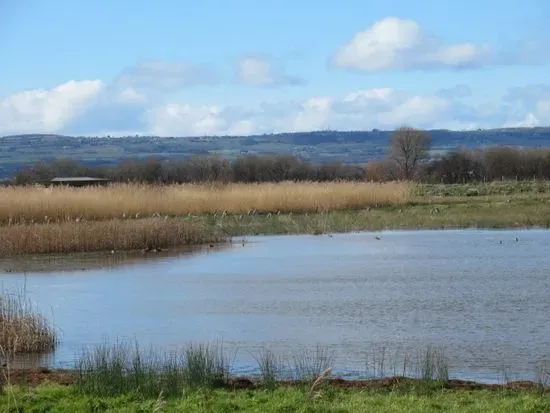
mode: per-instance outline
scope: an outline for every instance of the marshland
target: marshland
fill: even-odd
[[[370,403],[387,403],[393,409],[405,408],[412,398],[428,412],[435,399],[448,410],[464,403],[475,411],[489,408],[520,409],[527,404],[544,410],[548,404],[548,298],[550,291],[546,246],[550,240],[550,184],[543,180],[508,180],[454,184],[436,184],[407,181],[374,182],[340,181],[224,182],[171,184],[115,183],[105,187],[70,188],[35,185],[0,187],[0,282],[7,291],[25,291],[23,297],[5,293],[2,323],[5,387],[5,402],[22,404],[26,396],[19,383],[57,382],[61,387],[49,385],[33,390],[33,406],[42,406],[54,393],[62,405],[88,404],[185,407],[197,404],[250,407],[242,392],[227,391],[242,384],[274,411],[286,405],[303,405],[305,411],[325,406],[359,409]],[[368,396],[360,397],[346,386],[365,387]],[[450,388],[476,389],[475,393],[448,392]],[[17,326],[29,326],[25,333]]]
[[[29,186],[0,188],[0,257],[39,253],[112,252],[173,248],[227,242],[229,238],[243,235],[321,233],[388,229],[546,227],[550,225],[550,197],[546,181],[519,182],[498,181],[491,183],[452,185],[417,184],[408,182],[294,182],[243,184],[184,184],[178,185],[114,184],[107,187],[84,188]]]

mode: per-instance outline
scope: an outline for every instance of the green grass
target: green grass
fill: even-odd
[[[119,341],[112,344],[102,344],[82,353],[76,364],[76,375],[75,388],[82,394],[101,396],[117,396],[123,394],[137,394],[148,397],[155,397],[161,393],[168,397],[172,397],[180,395],[183,388],[206,388],[213,389],[225,386],[229,375],[229,360],[224,352],[223,346],[218,343],[196,344],[190,344],[180,351],[162,352],[152,347],[147,351],[142,350],[137,343],[133,344],[127,341]]]
[[[550,181],[538,181],[499,181],[483,182],[463,184],[423,184],[416,187],[415,195],[420,196],[481,196],[502,195],[533,194],[550,193]]]
[[[309,214],[198,216],[186,218],[220,230],[231,236],[297,234],[314,234],[391,229],[441,229],[464,228],[491,228],[550,227],[550,196],[510,197],[497,196],[483,197],[479,196],[470,198],[447,198],[435,199],[419,198],[409,205],[405,206],[329,212]]]
[[[434,389],[427,390],[411,389],[396,389],[384,391],[350,390],[326,387],[321,390],[313,400],[308,400],[308,388],[278,388],[274,390],[210,390],[184,391],[179,398],[165,399],[162,394],[149,398],[138,395],[128,395],[113,397],[86,396],[78,393],[74,387],[62,387],[54,385],[44,385],[35,389],[13,387],[0,397],[0,413],[9,412],[126,412],[183,412],[212,413],[239,412],[247,413],[304,412],[334,413],[357,412],[416,412],[428,413],[432,412],[465,413],[473,412],[486,413],[520,413],[524,412],[543,413],[550,411],[550,396],[530,392],[508,391],[475,391],[471,392]]]

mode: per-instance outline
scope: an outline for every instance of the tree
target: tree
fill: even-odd
[[[401,127],[393,133],[391,140],[390,154],[390,158],[395,164],[398,170],[399,176],[404,179],[409,180],[414,178],[419,164],[423,159],[427,157],[431,144],[431,137],[427,132],[409,127]]]

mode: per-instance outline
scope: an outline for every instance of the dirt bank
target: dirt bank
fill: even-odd
[[[46,382],[64,385],[73,385],[76,375],[74,370],[58,369],[52,369],[44,367],[39,368],[6,370],[6,368],[0,368],[0,380],[14,384],[34,387]],[[390,389],[403,386],[411,386],[421,383],[420,379],[401,377],[389,377],[385,378],[358,380],[347,380],[340,378],[334,378],[326,380],[328,385],[340,388],[351,389]],[[464,380],[452,379],[443,384],[443,388],[454,390],[531,390],[540,388],[539,384],[531,381],[515,381],[504,384],[487,384]],[[249,389],[257,387],[259,383],[253,379],[245,377],[232,377],[229,382],[229,387],[234,389],[245,388]],[[303,384],[295,381],[279,381],[278,386],[299,386]],[[545,391],[550,391],[550,386],[546,386]]]

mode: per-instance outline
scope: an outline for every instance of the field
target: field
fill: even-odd
[[[136,394],[112,397],[82,396],[74,388],[54,385],[45,385],[34,389],[28,389],[17,387],[6,391],[5,395],[0,396],[0,413],[16,411],[43,412],[136,412],[241,412],[245,413],[294,412],[344,413],[369,412],[416,412],[497,413],[548,412],[550,408],[550,395],[542,396],[533,392],[511,391],[479,391],[441,390],[425,392],[419,391],[368,391],[357,389],[323,388],[313,400],[308,399],[308,389],[298,388],[280,388],[273,391],[265,390],[237,390],[191,391],[177,399],[164,399],[161,393],[157,398],[145,399]]]
[[[455,185],[421,185],[399,182],[381,184],[362,182],[231,184],[154,186],[148,185],[114,185],[104,188],[72,188],[12,187],[0,188],[0,256],[5,257],[21,254],[82,252],[89,251],[155,250],[189,245],[210,244],[227,241],[230,236],[301,233],[322,234],[326,233],[365,230],[480,227],[487,228],[522,227],[550,227],[550,183],[545,181],[504,182]]]

